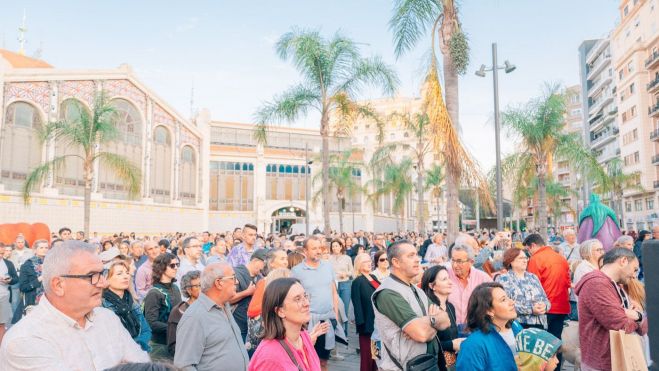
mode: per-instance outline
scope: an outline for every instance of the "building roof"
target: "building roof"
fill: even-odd
[[[10,51],[5,49],[0,49],[0,56],[9,63],[12,67],[17,68],[54,68],[51,65],[41,60],[36,59],[29,57],[16,53]]]

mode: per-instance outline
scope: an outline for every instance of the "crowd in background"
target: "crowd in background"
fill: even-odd
[[[312,235],[261,234],[253,224],[225,232],[177,233],[137,236],[133,233],[120,233],[110,236],[88,235],[62,228],[48,240],[34,241],[30,246],[20,234],[12,245],[2,246],[0,265],[0,369],[48,369],[48,364],[67,369],[105,369],[127,363],[161,362],[162,368],[192,370],[327,370],[329,359],[342,360],[340,343],[347,344],[350,333],[358,333],[361,370],[401,370],[413,364],[431,364],[439,370],[515,370],[559,369],[564,358],[586,370],[611,370],[609,329],[644,335],[647,329],[640,245],[646,238],[659,238],[659,229],[624,235],[612,246],[603,246],[597,239],[577,243],[574,230],[550,231],[547,243],[539,234],[484,230],[462,233],[448,246],[443,233],[331,233],[325,236],[316,229]],[[69,340],[64,334],[76,335],[84,354],[75,356],[57,346]],[[33,345],[49,347],[51,359],[40,355]],[[42,331],[49,331],[52,340],[36,339]]]

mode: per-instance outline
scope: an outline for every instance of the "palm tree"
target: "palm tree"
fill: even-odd
[[[458,76],[465,74],[469,59],[469,47],[466,35],[462,29],[455,0],[396,0],[393,15],[389,24],[394,35],[395,51],[397,57],[412,49],[425,33],[431,31],[431,58],[424,88],[424,106],[430,120],[435,152],[443,156],[447,172],[447,229],[449,242],[453,241],[458,233],[459,221],[459,187],[464,186],[477,189],[484,196],[483,201],[489,204],[493,202],[487,191],[486,183],[479,171],[478,167],[460,141]],[[446,97],[442,97],[442,91],[437,70],[438,66],[436,50],[437,45],[442,53],[444,79],[446,90]]]
[[[384,163],[378,177],[373,177],[368,185],[372,186],[373,192],[369,196],[371,202],[375,205],[380,196],[388,197],[393,194],[393,201],[392,208],[394,213],[398,215],[397,222],[397,230],[400,232],[405,229],[405,211],[406,201],[411,193],[414,189],[414,183],[411,176],[411,173],[414,163],[410,157],[404,157],[398,162],[393,161]]]
[[[437,218],[437,227],[439,232],[440,224],[439,225],[440,220],[439,216],[440,210],[440,202],[443,192],[443,187],[445,179],[444,169],[438,164],[434,164],[429,170],[426,175],[425,182],[425,190],[431,190],[436,202]]]
[[[545,93],[539,98],[532,100],[522,107],[510,109],[503,113],[503,125],[508,128],[508,134],[519,138],[518,152],[506,157],[502,162],[502,172],[512,177],[514,183],[528,185],[528,187],[537,189],[537,207],[534,212],[537,216],[539,233],[547,240],[547,217],[548,213],[547,190],[547,182],[551,177],[551,169],[554,158],[568,162],[572,168],[593,179],[603,179],[603,171],[592,152],[582,145],[580,136],[575,133],[563,133],[566,101],[558,86],[547,86]],[[533,177],[537,177],[537,184],[532,183]]]
[[[614,209],[619,217],[620,225],[624,225],[624,209],[622,206],[622,201],[624,190],[637,190],[643,193],[644,189],[640,184],[639,180],[640,174],[639,170],[628,174],[623,171],[623,166],[621,158],[616,157],[608,162],[606,165],[606,176],[598,182],[595,187],[595,191],[601,194],[610,194],[614,205]]]
[[[351,159],[359,151],[352,149],[336,154],[330,154],[329,159],[330,164],[329,171],[329,181],[328,186],[330,192],[334,192],[338,202],[339,222],[339,232],[343,234],[343,214],[345,207],[346,198],[352,199],[356,195],[364,193],[364,189],[354,176],[363,166],[362,162]],[[312,182],[315,186],[322,178],[322,173],[317,173]],[[313,197],[315,203],[322,195],[322,189],[319,189]]]
[[[119,133],[115,123],[116,111],[106,98],[105,94],[101,93],[95,98],[92,117],[84,108],[78,106],[79,117],[72,120],[67,120],[52,122],[45,126],[41,134],[41,140],[45,142],[49,140],[62,141],[67,147],[80,148],[82,155],[76,154],[62,155],[42,164],[33,170],[27,177],[22,189],[24,202],[28,204],[33,190],[42,184],[47,177],[65,166],[68,159],[79,158],[83,163],[84,191],[84,228],[85,236],[89,235],[92,183],[97,176],[94,165],[98,161],[112,170],[121,181],[127,186],[130,198],[139,195],[141,183],[141,169],[125,157],[98,149],[116,139]]]
[[[284,60],[291,59],[303,79],[301,83],[292,87],[263,106],[257,113],[257,129],[254,135],[256,140],[262,144],[267,143],[267,123],[275,121],[292,121],[307,114],[311,108],[320,112],[320,132],[322,139],[322,186],[324,229],[327,234],[330,230],[329,212],[330,208],[329,183],[329,155],[330,115],[335,114],[349,121],[361,116],[367,116],[371,113],[368,108],[355,102],[356,95],[367,85],[380,86],[386,94],[393,94],[399,82],[394,70],[384,63],[380,57],[363,58],[360,54],[355,42],[337,33],[329,40],[324,38],[316,31],[294,29],[281,37],[276,45],[277,54]]]

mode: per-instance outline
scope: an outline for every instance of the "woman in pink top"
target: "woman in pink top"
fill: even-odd
[[[309,298],[299,280],[292,278],[279,278],[269,283],[265,290],[262,309],[263,325],[263,338],[251,360],[248,369],[252,371],[321,371],[320,361],[314,349],[313,341],[318,336],[327,332],[328,324],[324,323],[317,325],[310,334],[301,328],[310,321],[310,307]]]

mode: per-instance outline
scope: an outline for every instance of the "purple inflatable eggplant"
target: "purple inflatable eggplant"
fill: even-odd
[[[578,242],[581,243],[589,239],[598,239],[602,244],[606,252],[611,250],[616,240],[622,235],[620,229],[615,212],[610,208],[600,202],[600,197],[595,194],[591,194],[590,199],[590,204],[582,212],[579,217]]]

